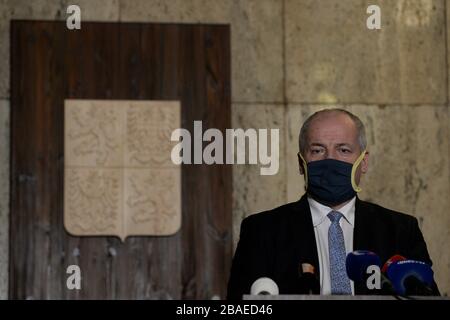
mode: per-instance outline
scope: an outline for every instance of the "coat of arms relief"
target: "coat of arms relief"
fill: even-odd
[[[127,236],[138,235],[161,236],[175,234],[181,226],[181,167],[172,163],[170,155],[173,145],[171,138],[172,131],[181,127],[180,112],[180,103],[176,101],[65,100],[65,127],[64,222],[67,232],[77,236],[110,235],[120,237],[123,241]]]

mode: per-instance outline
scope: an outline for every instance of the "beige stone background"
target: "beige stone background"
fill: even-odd
[[[164,0],[0,0],[0,121],[0,298],[7,298],[8,256],[9,158],[9,24],[11,19],[65,20],[67,4],[78,4],[81,8],[83,21],[226,23],[231,25],[232,39],[232,127],[280,128],[280,170],[276,176],[259,176],[259,166],[240,165],[233,167],[233,237],[236,244],[241,220],[247,215],[299,199],[304,183],[298,173],[296,159],[298,131],[303,120],[314,111],[327,107],[339,106],[355,112],[367,125],[370,156],[370,170],[363,180],[361,197],[392,209],[412,214],[418,218],[434,263],[436,278],[442,293],[450,295],[450,161],[449,68],[450,0]],[[366,29],[367,8],[371,3],[381,6],[382,30],[373,31]]]

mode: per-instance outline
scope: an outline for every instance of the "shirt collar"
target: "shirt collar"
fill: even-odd
[[[308,196],[307,200],[308,200],[312,217],[313,225],[314,227],[322,223],[326,219],[329,212],[334,210],[327,206],[322,204]],[[336,210],[340,212],[350,225],[354,225],[355,208],[356,196],[355,196],[344,206],[338,210]]]

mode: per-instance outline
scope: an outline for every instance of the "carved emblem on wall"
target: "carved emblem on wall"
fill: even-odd
[[[170,139],[172,131],[181,127],[180,114],[180,103],[176,101],[120,101],[98,100],[65,100],[65,126],[64,223],[67,231],[75,236],[109,235],[118,236],[123,240],[129,235],[171,235],[178,231],[181,225],[181,167],[173,164],[170,157],[174,142]]]

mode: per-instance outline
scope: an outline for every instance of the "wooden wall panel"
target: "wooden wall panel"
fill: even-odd
[[[193,131],[193,120],[202,120],[204,129],[212,127],[224,130],[231,127],[230,106],[230,28],[223,25],[108,23],[83,22],[81,30],[69,31],[63,22],[39,21],[13,21],[11,30],[11,161],[10,298],[17,299],[86,299],[211,298],[214,294],[225,298],[226,284],[232,256],[231,221],[231,167],[226,165],[182,165],[182,228],[176,235],[167,237],[129,237],[124,244],[114,237],[72,237],[63,229],[63,165],[64,99],[182,100],[182,126]],[[82,290],[66,289],[66,267],[72,264],[80,265],[82,273]]]

